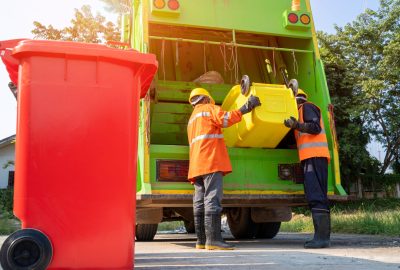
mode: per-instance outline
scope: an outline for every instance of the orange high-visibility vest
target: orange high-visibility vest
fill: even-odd
[[[223,173],[224,175],[230,173],[232,169],[230,161],[222,132],[222,128],[226,128],[240,121],[242,117],[242,113],[238,110],[227,112],[223,111],[220,107],[212,104],[200,104],[195,106],[194,110],[189,120],[187,130],[190,149],[189,155],[190,159],[189,164],[188,180],[193,182],[196,177],[219,171]]]
[[[328,145],[324,126],[321,115],[320,120],[321,133],[317,134],[312,134],[301,132],[295,129],[295,135],[299,156],[300,161],[310,158],[315,157],[326,157],[330,162],[330,157]],[[303,106],[305,103],[300,105],[298,109],[299,113],[299,123],[304,123],[303,114]],[[316,106],[318,109],[320,112],[320,107]]]

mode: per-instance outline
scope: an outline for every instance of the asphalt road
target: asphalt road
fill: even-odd
[[[310,250],[303,249],[302,244],[311,235],[294,233],[281,233],[271,240],[245,240],[235,241],[229,233],[223,236],[236,245],[236,249],[232,251],[208,251],[195,249],[195,235],[183,233],[158,233],[154,241],[148,242],[136,242],[135,249],[135,269],[164,270],[182,270],[186,269],[193,270],[236,270],[240,269],[297,270],[303,269],[312,270],[316,269],[343,270],[373,270],[400,269],[400,238],[394,238],[374,236],[346,235],[332,234],[332,247],[328,249]],[[0,245],[7,237],[0,236]]]
[[[234,251],[210,251],[194,249],[195,239],[194,234],[157,234],[155,240],[151,242],[137,242],[135,248],[135,269],[152,269],[181,270],[185,269],[196,270],[214,269],[223,270],[250,269],[287,270],[312,269],[336,269],[343,270],[352,269],[373,270],[400,269],[400,238],[394,238],[371,236],[349,235],[342,235],[336,234],[332,235],[332,247],[328,249],[310,250],[303,249],[303,242],[311,235],[294,233],[281,233],[271,240],[246,240],[236,241],[229,235],[224,236],[237,246]]]

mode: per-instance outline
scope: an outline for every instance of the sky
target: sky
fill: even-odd
[[[104,9],[104,5],[98,0],[14,0],[10,1],[2,1],[0,12],[0,40],[20,38],[33,38],[31,31],[33,28],[33,21],[38,21],[45,25],[51,24],[56,28],[62,28],[70,25],[70,21],[73,17],[75,8],[79,8],[86,4],[91,5],[93,12],[99,12],[110,20],[116,23],[116,16],[108,13]],[[379,7],[379,0],[311,0],[316,29],[335,34],[334,25],[343,26],[352,21],[362,12],[367,8],[375,10]],[[9,81],[8,75],[2,62],[0,62],[0,140],[11,135],[15,135],[16,125],[16,100],[7,86]],[[375,152],[379,150],[379,146],[369,145],[370,150]]]

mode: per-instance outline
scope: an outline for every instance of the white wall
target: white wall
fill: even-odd
[[[14,166],[9,166],[5,169],[3,169],[3,165],[7,163],[10,160],[15,161],[15,144],[13,143],[0,149],[0,189],[7,188],[9,171],[14,171]]]

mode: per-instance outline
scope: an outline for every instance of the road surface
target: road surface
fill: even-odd
[[[400,238],[352,235],[345,235],[333,234],[332,239],[332,247],[328,249],[310,250],[303,249],[303,242],[311,235],[295,233],[281,233],[271,240],[246,240],[236,241],[229,235],[224,236],[238,247],[233,251],[216,251],[194,250],[195,236],[191,234],[157,234],[155,240],[151,242],[136,242],[135,269],[147,269],[151,270],[162,269],[170,270],[174,269],[179,270],[187,269],[194,270],[209,270],[213,269],[224,270],[248,269],[289,270],[297,270],[301,269],[314,270],[326,269],[353,270],[359,269],[366,270],[373,270],[400,269]]]
[[[302,244],[311,235],[295,233],[279,233],[273,240],[245,240],[235,241],[230,234],[223,234],[228,241],[236,245],[236,249],[232,251],[210,251],[194,249],[195,243],[195,235],[183,233],[158,233],[154,241],[148,242],[137,242],[135,246],[135,269],[156,270],[240,270],[254,269],[259,270],[298,270],[302,269],[313,270],[327,269],[332,270],[383,270],[392,269],[400,270],[400,238],[371,236],[332,234],[332,247],[328,249],[310,250],[303,249]],[[5,240],[6,236],[0,236],[0,245]]]

